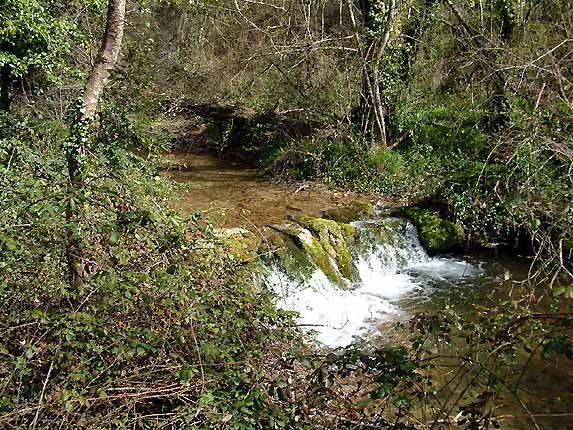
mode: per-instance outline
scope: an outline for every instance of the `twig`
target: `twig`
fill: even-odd
[[[546,87],[546,83],[544,82],[540,91],[534,108],[534,113],[539,108],[540,102],[544,91]]]
[[[530,416],[537,417],[569,417],[573,416],[573,413],[535,413],[537,414],[523,415],[505,415],[495,416],[496,419],[499,420],[516,419],[520,417],[532,417]]]
[[[44,397],[45,390],[52,371],[54,362],[52,361],[50,364],[50,366],[45,380],[43,386],[41,393],[39,404],[32,424],[32,430],[35,429],[40,412]]]

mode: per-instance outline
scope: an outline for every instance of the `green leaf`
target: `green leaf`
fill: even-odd
[[[11,251],[16,251],[17,249],[17,242],[8,237],[4,236],[0,238],[5,245],[8,250]]]
[[[539,228],[541,224],[540,220],[538,219],[534,219],[532,222],[531,227],[533,232],[537,231]]]
[[[119,233],[116,231],[112,231],[110,235],[110,240],[112,244],[116,244],[118,242],[119,238]]]

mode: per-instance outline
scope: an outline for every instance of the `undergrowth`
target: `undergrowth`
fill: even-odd
[[[556,308],[545,314],[536,313],[526,298],[519,303],[510,301],[479,317],[460,318],[451,308],[434,316],[421,316],[401,327],[401,344],[367,349],[350,347],[331,353],[308,351],[289,314],[276,309],[268,291],[254,287],[249,267],[242,264],[221,240],[208,221],[195,214],[184,217],[168,209],[174,191],[152,166],[132,152],[139,146],[139,132],[126,125],[126,118],[102,115],[84,155],[86,184],[70,196],[61,146],[68,132],[62,123],[12,115],[3,115],[0,140],[0,251],[0,304],[5,311],[0,318],[0,425],[7,429],[35,428],[106,429],[309,429],[361,427],[374,428],[414,429],[437,425],[471,429],[486,428],[497,423],[496,408],[503,396],[516,395],[521,377],[511,379],[531,363],[519,353],[524,349],[533,357],[571,357],[570,317]],[[347,148],[343,145],[319,152],[319,146],[295,146],[287,141],[282,148],[285,163],[298,151],[301,162],[287,167],[289,172],[320,178],[328,166],[339,164],[343,175],[353,166],[339,156]],[[71,199],[79,210],[79,222],[70,227],[81,240],[84,283],[70,286],[65,259],[68,227],[64,212]],[[384,160],[406,168],[405,152],[388,157],[364,155],[357,163],[373,176]],[[452,369],[464,376],[443,380],[443,369]],[[457,397],[447,396],[454,384]],[[335,135],[324,141],[336,142]]]
[[[95,131],[86,154],[86,185],[75,195],[68,195],[62,151],[66,128],[58,122],[3,114],[0,129],[0,305],[3,310],[0,320],[0,426],[5,429],[28,428],[198,428],[266,429],[283,426],[293,418],[287,399],[269,391],[288,378],[293,368],[294,354],[290,344],[296,336],[288,317],[275,309],[268,294],[253,287],[250,276],[217,239],[208,223],[193,214],[186,218],[169,210],[170,186],[152,167],[129,150],[134,143],[120,121],[102,123]],[[77,288],[68,283],[65,260],[66,223],[64,211],[70,198],[80,208],[81,218],[73,230],[82,240],[84,282]]]

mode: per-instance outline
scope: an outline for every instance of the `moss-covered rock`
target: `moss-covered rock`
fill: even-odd
[[[418,236],[421,243],[430,254],[434,254],[446,252],[459,245],[464,241],[464,232],[462,227],[456,224],[441,219],[437,213],[429,209],[413,208],[407,208],[402,211],[405,216],[415,225],[418,231]]]
[[[298,224],[291,223],[287,224],[273,225],[270,227],[292,238],[296,245],[310,256],[318,268],[332,281],[340,285],[345,285],[342,272],[339,268],[336,258],[332,256],[332,252],[329,248],[325,249],[322,242],[319,237],[315,237],[309,229]]]
[[[357,211],[352,208],[345,206],[341,206],[328,209],[323,212],[323,216],[327,219],[333,220],[337,222],[345,223],[349,223],[360,219],[360,215]]]
[[[339,223],[340,228],[344,237],[346,240],[348,244],[354,244],[356,240],[356,231],[355,227],[348,223]]]
[[[354,249],[360,254],[367,255],[375,251],[378,244],[387,243],[391,243],[394,236],[391,231],[395,229],[397,222],[391,219],[383,219],[362,224],[360,229],[356,230],[355,236],[353,240]]]
[[[319,241],[322,247],[328,254],[331,258],[335,260],[340,273],[347,279],[352,279],[354,275],[352,268],[352,261],[347,237],[353,238],[355,233],[354,228],[349,224],[340,224],[334,221],[320,218],[309,218],[306,222],[306,226]]]
[[[369,200],[361,198],[356,198],[350,202],[349,207],[353,208],[359,212],[362,218],[371,218],[374,214],[374,206]]]
[[[291,278],[303,281],[310,279],[316,267],[313,263],[306,251],[298,247],[292,239],[288,238],[284,241],[283,246],[275,250],[273,254],[280,264],[280,265]]]

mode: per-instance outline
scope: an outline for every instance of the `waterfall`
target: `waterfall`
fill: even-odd
[[[465,279],[475,277],[481,273],[480,267],[455,258],[445,257],[430,257],[419,242],[415,227],[407,220],[395,218],[386,218],[375,220],[354,222],[355,238],[349,246],[354,276],[350,279],[343,277],[344,283],[336,282],[315,264],[307,254],[308,265],[305,277],[292,265],[286,265],[276,258],[267,261],[263,271],[265,284],[276,295],[278,308],[298,313],[298,321],[302,328],[316,332],[316,338],[321,344],[332,348],[348,345],[360,339],[369,339],[377,335],[382,324],[408,317],[408,302],[422,303],[429,300],[439,286],[448,285],[459,286]],[[331,259],[333,269],[339,274],[335,261]]]

